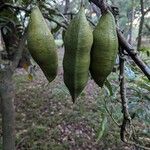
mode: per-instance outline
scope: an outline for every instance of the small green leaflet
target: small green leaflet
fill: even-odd
[[[111,85],[109,81],[106,79],[105,84],[105,88],[106,86],[109,91],[110,96],[114,95],[113,94],[113,90]]]
[[[107,118],[106,114],[102,114],[102,116],[101,114],[102,120],[99,127],[98,132],[99,132],[98,135],[96,142],[97,144],[98,142],[102,137],[104,134],[104,133],[106,126],[107,122]]]

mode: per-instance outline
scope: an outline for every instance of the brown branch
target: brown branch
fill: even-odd
[[[8,8],[12,8],[17,10],[21,10],[24,11],[28,13],[31,13],[31,10],[18,6],[14,6],[13,4],[7,3],[3,3],[5,4],[1,4],[0,9],[1,12],[2,10],[2,9],[10,7]],[[45,18],[54,22],[61,27],[63,27],[65,30],[67,28],[66,25],[65,25],[54,19],[46,14],[43,14],[43,15]],[[63,17],[64,17],[62,13],[58,14],[61,15]]]
[[[144,1],[142,0],[140,0],[141,8],[141,12],[143,16],[144,13]]]
[[[122,104],[122,107],[123,119],[120,132],[120,136],[122,141],[127,144],[136,146],[137,147],[141,148],[145,150],[150,150],[150,148],[146,147],[132,141],[127,140],[126,137],[126,133],[129,134],[127,131],[127,129],[126,129],[128,125],[131,127],[133,127],[131,122],[131,118],[129,113],[128,111],[128,107],[126,95],[125,77],[125,61],[124,54],[122,49],[121,48],[119,52],[120,56],[119,54],[120,62],[119,61],[120,65],[120,92]],[[133,129],[132,130],[133,132]]]
[[[143,72],[147,77],[150,81],[150,68],[143,62],[139,56],[134,50],[131,45],[127,42],[123,35],[119,30],[118,28],[117,30],[119,42],[121,47],[126,50],[128,54],[133,60],[137,65]],[[110,8],[106,3],[104,0],[89,0],[89,1],[94,3],[95,4],[100,8],[103,13],[107,11],[109,9],[110,11]],[[17,6],[12,5],[12,4],[5,3],[1,5],[0,8],[6,7],[10,7],[16,9],[23,10],[30,13],[30,10],[28,10],[24,8]],[[46,15],[45,14],[45,18],[54,22],[60,26],[66,29],[67,28],[66,25],[62,24],[61,23]],[[144,12],[146,12],[150,11],[150,7],[149,9]],[[115,8],[117,7],[112,6]]]
[[[124,54],[123,50],[125,49],[126,51],[131,57],[134,61],[144,73],[148,78],[149,80],[150,78],[150,69],[140,58],[129,43],[127,42],[121,32],[117,29],[119,41],[120,43],[120,52],[119,50],[120,56],[120,92],[122,104],[122,107],[123,119],[120,132],[121,140],[127,144],[133,145],[140,148],[147,150],[149,150],[149,148],[144,146],[142,146],[132,141],[128,141],[126,138],[126,134],[129,134],[129,140],[130,138],[130,133],[127,132],[127,125],[131,125],[129,126],[132,127],[130,114],[129,114],[128,110],[128,106],[127,102],[126,93],[125,79],[124,75],[125,71],[125,63]],[[110,8],[103,5],[106,5],[106,0],[88,0],[95,4],[101,9],[102,13],[105,13],[107,11],[106,8],[108,9]]]
[[[63,29],[67,29],[67,26],[64,24],[63,24],[56,20],[46,14],[43,14],[44,17],[49,20],[54,22],[59,26],[65,28]]]
[[[16,149],[19,149],[19,147],[27,138],[28,140],[28,136],[23,137],[18,143],[17,142]]]
[[[23,33],[22,37],[19,42],[18,47],[14,56],[14,58],[11,65],[10,64],[10,68],[12,71],[16,69],[18,65],[19,61],[21,58],[23,50],[25,46],[26,39],[27,35],[27,29],[26,27],[24,34]]]
[[[132,46],[127,42],[123,35],[119,30],[120,29],[117,29],[118,37],[120,45],[122,49],[125,49],[128,54],[133,60],[136,64],[142,71],[147,77],[150,81],[150,68],[143,62],[139,56],[134,50]],[[94,3],[96,5],[101,9],[102,13],[106,13],[104,12],[108,10],[105,9],[109,9],[109,8],[106,3],[105,0],[89,0],[89,1]]]
[[[128,111],[128,107],[126,95],[126,91],[125,80],[125,74],[124,76],[125,70],[125,60],[124,55],[122,51],[122,50],[121,48],[119,52],[120,56],[120,63],[119,61],[120,65],[120,92],[121,98],[122,104],[121,102],[122,106],[123,120],[122,122],[120,134],[121,138],[122,141],[125,142],[127,141],[125,137],[126,129],[127,125],[130,124],[131,120],[131,119],[130,115]]]
[[[89,2],[93,2],[94,4],[100,8],[102,14],[107,12],[109,9],[113,14],[115,16],[119,15],[119,11],[118,7],[117,7],[113,5],[108,5],[105,0],[89,0]]]
[[[76,15],[76,13],[70,12],[66,12],[68,13],[63,13],[63,15]]]
[[[89,2],[92,2],[96,5],[101,9],[102,14],[108,11],[108,7],[109,8],[107,4],[106,5],[106,1],[102,0],[89,0]]]
[[[26,12],[29,13],[32,11],[23,7],[13,5],[13,4],[8,3],[4,3],[0,5],[0,11],[1,11],[6,8],[11,8],[17,10],[21,10]]]
[[[138,54],[126,40],[121,32],[117,29],[118,37],[120,45],[122,49],[125,49],[128,54],[133,60],[142,71],[147,77],[150,81],[150,69],[141,59]]]
[[[47,7],[44,5],[41,6],[48,11],[50,14],[51,11],[56,12],[53,14],[59,16],[63,18],[65,23],[68,25],[68,20],[64,15],[63,13],[59,12],[59,10],[57,9],[51,9]]]
[[[144,11],[143,15],[145,16],[149,11],[150,13],[150,7],[145,11]]]
[[[140,0],[141,8],[141,12],[142,16],[144,16],[150,11],[150,7],[146,10],[144,12],[144,1],[142,0]]]
[[[87,16],[87,20],[95,27],[96,26],[94,22],[88,17]]]
[[[68,19],[64,16],[64,14],[59,12],[58,15],[59,15],[63,18],[65,23],[68,25],[69,23]]]

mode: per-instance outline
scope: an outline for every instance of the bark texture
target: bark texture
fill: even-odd
[[[12,81],[12,74],[11,70],[9,70],[2,72],[1,70],[0,75],[0,94],[2,113],[2,122],[3,140],[3,150],[15,150],[15,140],[14,125],[15,115],[14,106],[13,104],[15,95],[14,94],[14,89]]]

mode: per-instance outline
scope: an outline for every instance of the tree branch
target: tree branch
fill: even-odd
[[[141,12],[143,16],[144,13],[144,4],[143,0],[140,0],[141,8]]]
[[[27,35],[27,28],[26,28],[23,35],[22,36],[22,37],[19,42],[18,47],[14,56],[14,58],[11,65],[10,64],[10,68],[12,71],[16,69],[18,65],[19,61],[21,58],[23,50],[25,46],[26,39]]]
[[[122,122],[121,129],[120,133],[121,139],[123,142],[127,142],[126,137],[125,139],[126,128],[129,123],[130,125],[131,119],[130,115],[128,111],[128,107],[126,95],[126,91],[125,80],[125,74],[124,76],[125,70],[125,60],[124,55],[122,51],[122,49],[120,49],[119,53],[120,59],[120,63],[119,61],[120,65],[120,92],[121,98],[122,104],[121,102],[122,106],[123,120]]]
[[[4,3],[0,5],[0,11],[1,11],[6,8],[11,8],[17,10],[21,10],[26,12],[29,13],[32,11],[23,7],[13,5],[13,4],[8,3]]]
[[[122,49],[125,49],[128,54],[133,60],[142,71],[147,77],[150,81],[150,69],[141,59],[138,54],[133,48],[126,40],[121,32],[117,29],[118,37],[120,45]]]
[[[52,10],[53,11],[56,12],[53,14],[59,16],[63,18],[65,23],[68,25],[68,21],[66,17],[65,17],[63,13],[59,12],[59,10],[57,9],[51,9],[47,7],[44,5],[41,6],[48,11],[50,14]]]
[[[14,4],[7,3],[3,3],[5,4],[0,4],[0,11],[2,11],[2,9],[10,7],[9,8],[17,9],[15,10],[20,10],[24,11],[28,13],[31,13],[31,10],[29,9],[27,9],[23,7],[17,6],[12,5]],[[61,27],[63,27],[65,30],[67,27],[67,26],[54,19],[46,14],[43,14],[43,15],[45,18],[54,22]],[[60,14],[63,18],[64,17],[62,13],[59,13],[59,16]]]
[[[150,81],[150,69],[141,59],[137,53],[138,52],[135,52],[133,48],[126,40],[123,35],[119,30],[118,28],[117,31],[117,32],[120,45],[122,49],[125,49],[128,54],[133,60],[136,64],[142,71],[147,77]],[[106,4],[105,0],[90,0],[88,1],[92,2],[100,8],[103,13],[106,13],[104,12],[108,10],[105,9],[109,9],[108,5]]]
[[[143,15],[145,16],[149,11],[150,13],[150,7],[145,11],[144,11]]]
[[[101,9],[101,12],[102,14],[107,12],[109,10],[115,15],[113,16],[119,15],[119,11],[118,7],[117,7],[113,5],[108,5],[105,0],[89,0],[89,2],[92,2]]]
[[[129,115],[128,109],[128,105],[127,103],[126,92],[125,79],[124,75],[125,65],[124,53],[123,50],[125,49],[126,51],[131,57],[134,61],[144,73],[148,78],[149,80],[150,78],[150,69],[140,58],[129,43],[127,42],[121,32],[117,28],[118,37],[120,45],[120,52],[119,50],[120,58],[120,92],[122,104],[122,107],[123,119],[121,127],[120,134],[121,140],[127,144],[133,145],[137,147],[142,148],[146,150],[150,150],[149,149],[148,147],[142,146],[132,141],[128,141],[126,138],[126,134],[131,134],[127,132],[127,127],[128,123],[132,128],[130,113]],[[106,5],[105,0],[88,0],[95,4],[101,9],[102,13],[105,13],[107,11],[106,8],[108,9],[110,8],[103,5]]]
[[[120,29],[117,29],[118,37],[120,45],[123,48],[121,49],[125,49],[128,54],[133,60],[142,71],[147,77],[150,81],[150,69],[141,59],[137,53],[138,52],[135,52],[133,48],[126,40],[123,35],[119,30]],[[96,5],[101,9],[102,13],[105,13],[108,9],[111,10],[110,8],[112,7],[109,6],[108,6],[105,0],[90,0],[88,1],[92,2]],[[30,13],[30,10],[28,10],[24,8],[18,6],[14,6],[14,5],[7,3],[3,3],[5,4],[1,4],[0,8],[8,7],[21,10],[25,11],[29,13]],[[66,29],[67,28],[66,25],[62,24],[54,19],[46,15],[44,15],[47,19],[52,21],[59,25],[60,26]],[[145,11],[146,14],[149,10],[150,12],[150,7],[149,9]],[[117,9],[116,8],[118,7],[114,7],[113,5],[113,8]]]
[[[67,26],[54,19],[46,14],[43,14],[45,18],[56,23],[57,25],[64,28],[65,29],[67,29]]]
[[[89,2],[92,2],[96,5],[101,9],[102,14],[108,11],[108,4],[107,6],[106,1],[102,0],[89,0]]]

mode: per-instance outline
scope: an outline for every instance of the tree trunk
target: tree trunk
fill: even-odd
[[[141,16],[142,14],[140,21],[139,28],[138,37],[137,48],[138,52],[141,46],[142,36],[143,27],[144,23],[144,4],[143,0],[140,0],[141,8]]]
[[[134,14],[134,0],[132,0],[132,4],[131,17],[130,24],[129,37],[129,42],[132,46],[133,40],[132,42],[133,38],[133,28]]]
[[[67,13],[69,8],[69,2],[70,4],[69,0],[65,0],[65,4],[66,2],[65,6],[64,13]]]
[[[139,50],[141,46],[142,36],[143,27],[144,23],[144,16],[142,15],[140,22],[138,35],[138,39],[137,46],[137,50]]]
[[[15,121],[14,108],[14,89],[12,81],[12,71],[8,70],[4,71],[6,72],[0,72],[0,93],[2,117],[2,123],[3,141],[3,150],[15,150],[15,127],[14,119]]]
[[[12,78],[14,72],[18,65],[20,58],[21,60],[23,49],[25,48],[25,44],[27,33],[27,29],[25,29],[24,33],[21,38],[20,41],[16,35],[15,37],[16,33],[17,35],[16,28],[13,27],[12,30],[14,32],[10,32],[9,36],[8,41],[6,41],[7,35],[4,36],[6,36],[5,39],[6,42],[11,42],[7,44],[10,44],[12,47],[15,42],[19,43],[18,44],[18,48],[17,46],[14,52],[13,59],[12,61],[9,60],[10,63],[5,63],[2,65],[3,67],[0,66],[0,96],[1,104],[2,122],[3,142],[2,146],[3,148],[3,150],[15,150],[15,116],[14,103],[15,93]],[[6,49],[9,50],[11,49]],[[12,37],[11,35],[12,33]]]

